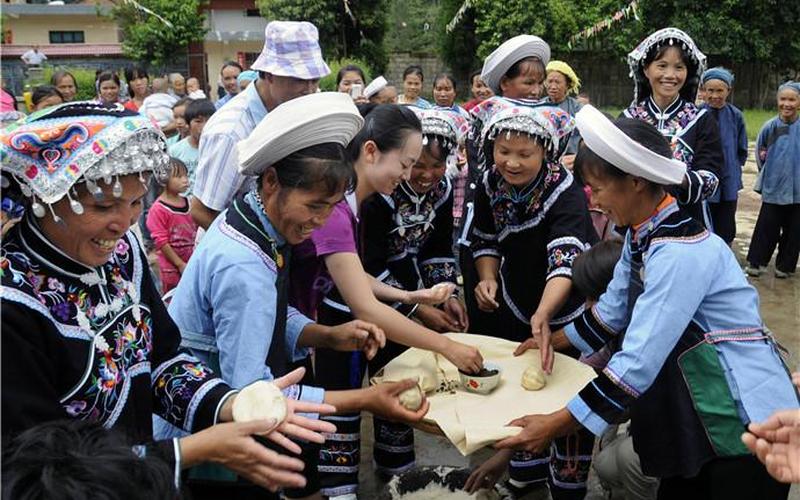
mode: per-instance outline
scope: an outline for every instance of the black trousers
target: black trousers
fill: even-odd
[[[714,232],[730,245],[735,238],[736,234],[736,221],[735,217],[736,213],[738,200],[731,200],[729,201],[711,202],[708,204]]]
[[[800,204],[780,205],[764,202],[761,207],[749,248],[747,259],[751,266],[767,266],[777,245],[778,251],[775,266],[777,270],[789,273],[795,272],[800,252]]]
[[[744,457],[719,458],[705,464],[701,469],[698,475],[692,478],[662,478],[658,492],[659,500],[768,500],[783,500],[788,497],[790,485],[780,483],[768,475],[765,467],[753,456],[742,456]]]

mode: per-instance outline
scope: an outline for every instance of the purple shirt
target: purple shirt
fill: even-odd
[[[333,209],[325,225],[315,230],[309,239],[293,247],[290,276],[290,304],[309,318],[316,318],[317,310],[323,298],[336,287],[324,263],[325,256],[337,253],[358,253],[356,243],[357,219],[346,199],[342,200]]]

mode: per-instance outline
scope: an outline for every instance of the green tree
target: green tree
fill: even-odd
[[[388,10],[388,24],[385,42],[386,47],[389,52],[435,52],[437,43],[437,33],[440,28],[440,3],[445,3],[438,0],[391,0]]]
[[[442,0],[437,23],[438,45],[442,56],[451,69],[456,79],[466,84],[462,86],[462,94],[466,97],[469,93],[469,86],[468,77],[473,70],[482,68],[482,61],[478,57],[477,52],[479,41],[475,31],[476,21],[474,9],[467,9],[459,23],[452,32],[448,33],[446,27],[462,5],[462,0]]]
[[[291,20],[312,22],[319,30],[321,45],[326,58],[331,59],[358,58],[367,61],[373,70],[380,72],[385,68],[387,58],[383,43],[386,27],[386,14],[387,0],[256,0],[256,4],[265,18],[269,20]]]
[[[202,41],[207,30],[206,16],[200,12],[200,7],[205,0],[140,0],[136,2],[120,0],[112,7],[110,15],[121,28],[123,35],[122,49],[127,57],[155,67],[162,67],[173,61],[177,57],[181,56],[191,42]],[[169,27],[165,22],[171,23]]]

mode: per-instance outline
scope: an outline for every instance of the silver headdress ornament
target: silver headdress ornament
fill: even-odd
[[[646,38],[633,50],[628,54],[627,59],[630,71],[629,76],[634,79],[635,86],[633,105],[651,94],[650,86],[644,73],[644,63],[650,53],[658,50],[664,46],[676,46],[682,49],[694,64],[694,73],[688,75],[681,94],[685,99],[693,101],[696,94],[700,78],[706,68],[706,56],[699,49],[691,37],[682,30],[673,27],[669,27],[654,32]]]
[[[31,209],[37,217],[45,217],[45,203],[56,221],[61,221],[51,206],[66,196],[74,213],[81,215],[84,210],[77,197],[74,185],[85,182],[87,190],[98,200],[104,196],[99,182],[112,185],[112,195],[117,198],[123,196],[120,177],[137,173],[144,184],[144,173],[152,172],[160,178],[166,178],[170,169],[164,134],[146,117],[126,110],[122,105],[106,105],[88,101],[62,104],[31,115],[24,120],[6,127],[0,135],[0,157],[3,171],[11,175],[19,183],[22,194],[31,199]]]

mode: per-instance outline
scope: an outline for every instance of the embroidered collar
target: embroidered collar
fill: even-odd
[[[671,215],[679,210],[676,199],[668,193],[648,218],[632,227],[632,239],[638,243],[654,232],[658,226]]]
[[[658,105],[655,101],[652,96],[649,96],[646,102],[646,106],[656,119],[660,121],[669,119],[672,115],[682,108],[685,102],[680,96],[677,96],[674,101],[663,110]]]

